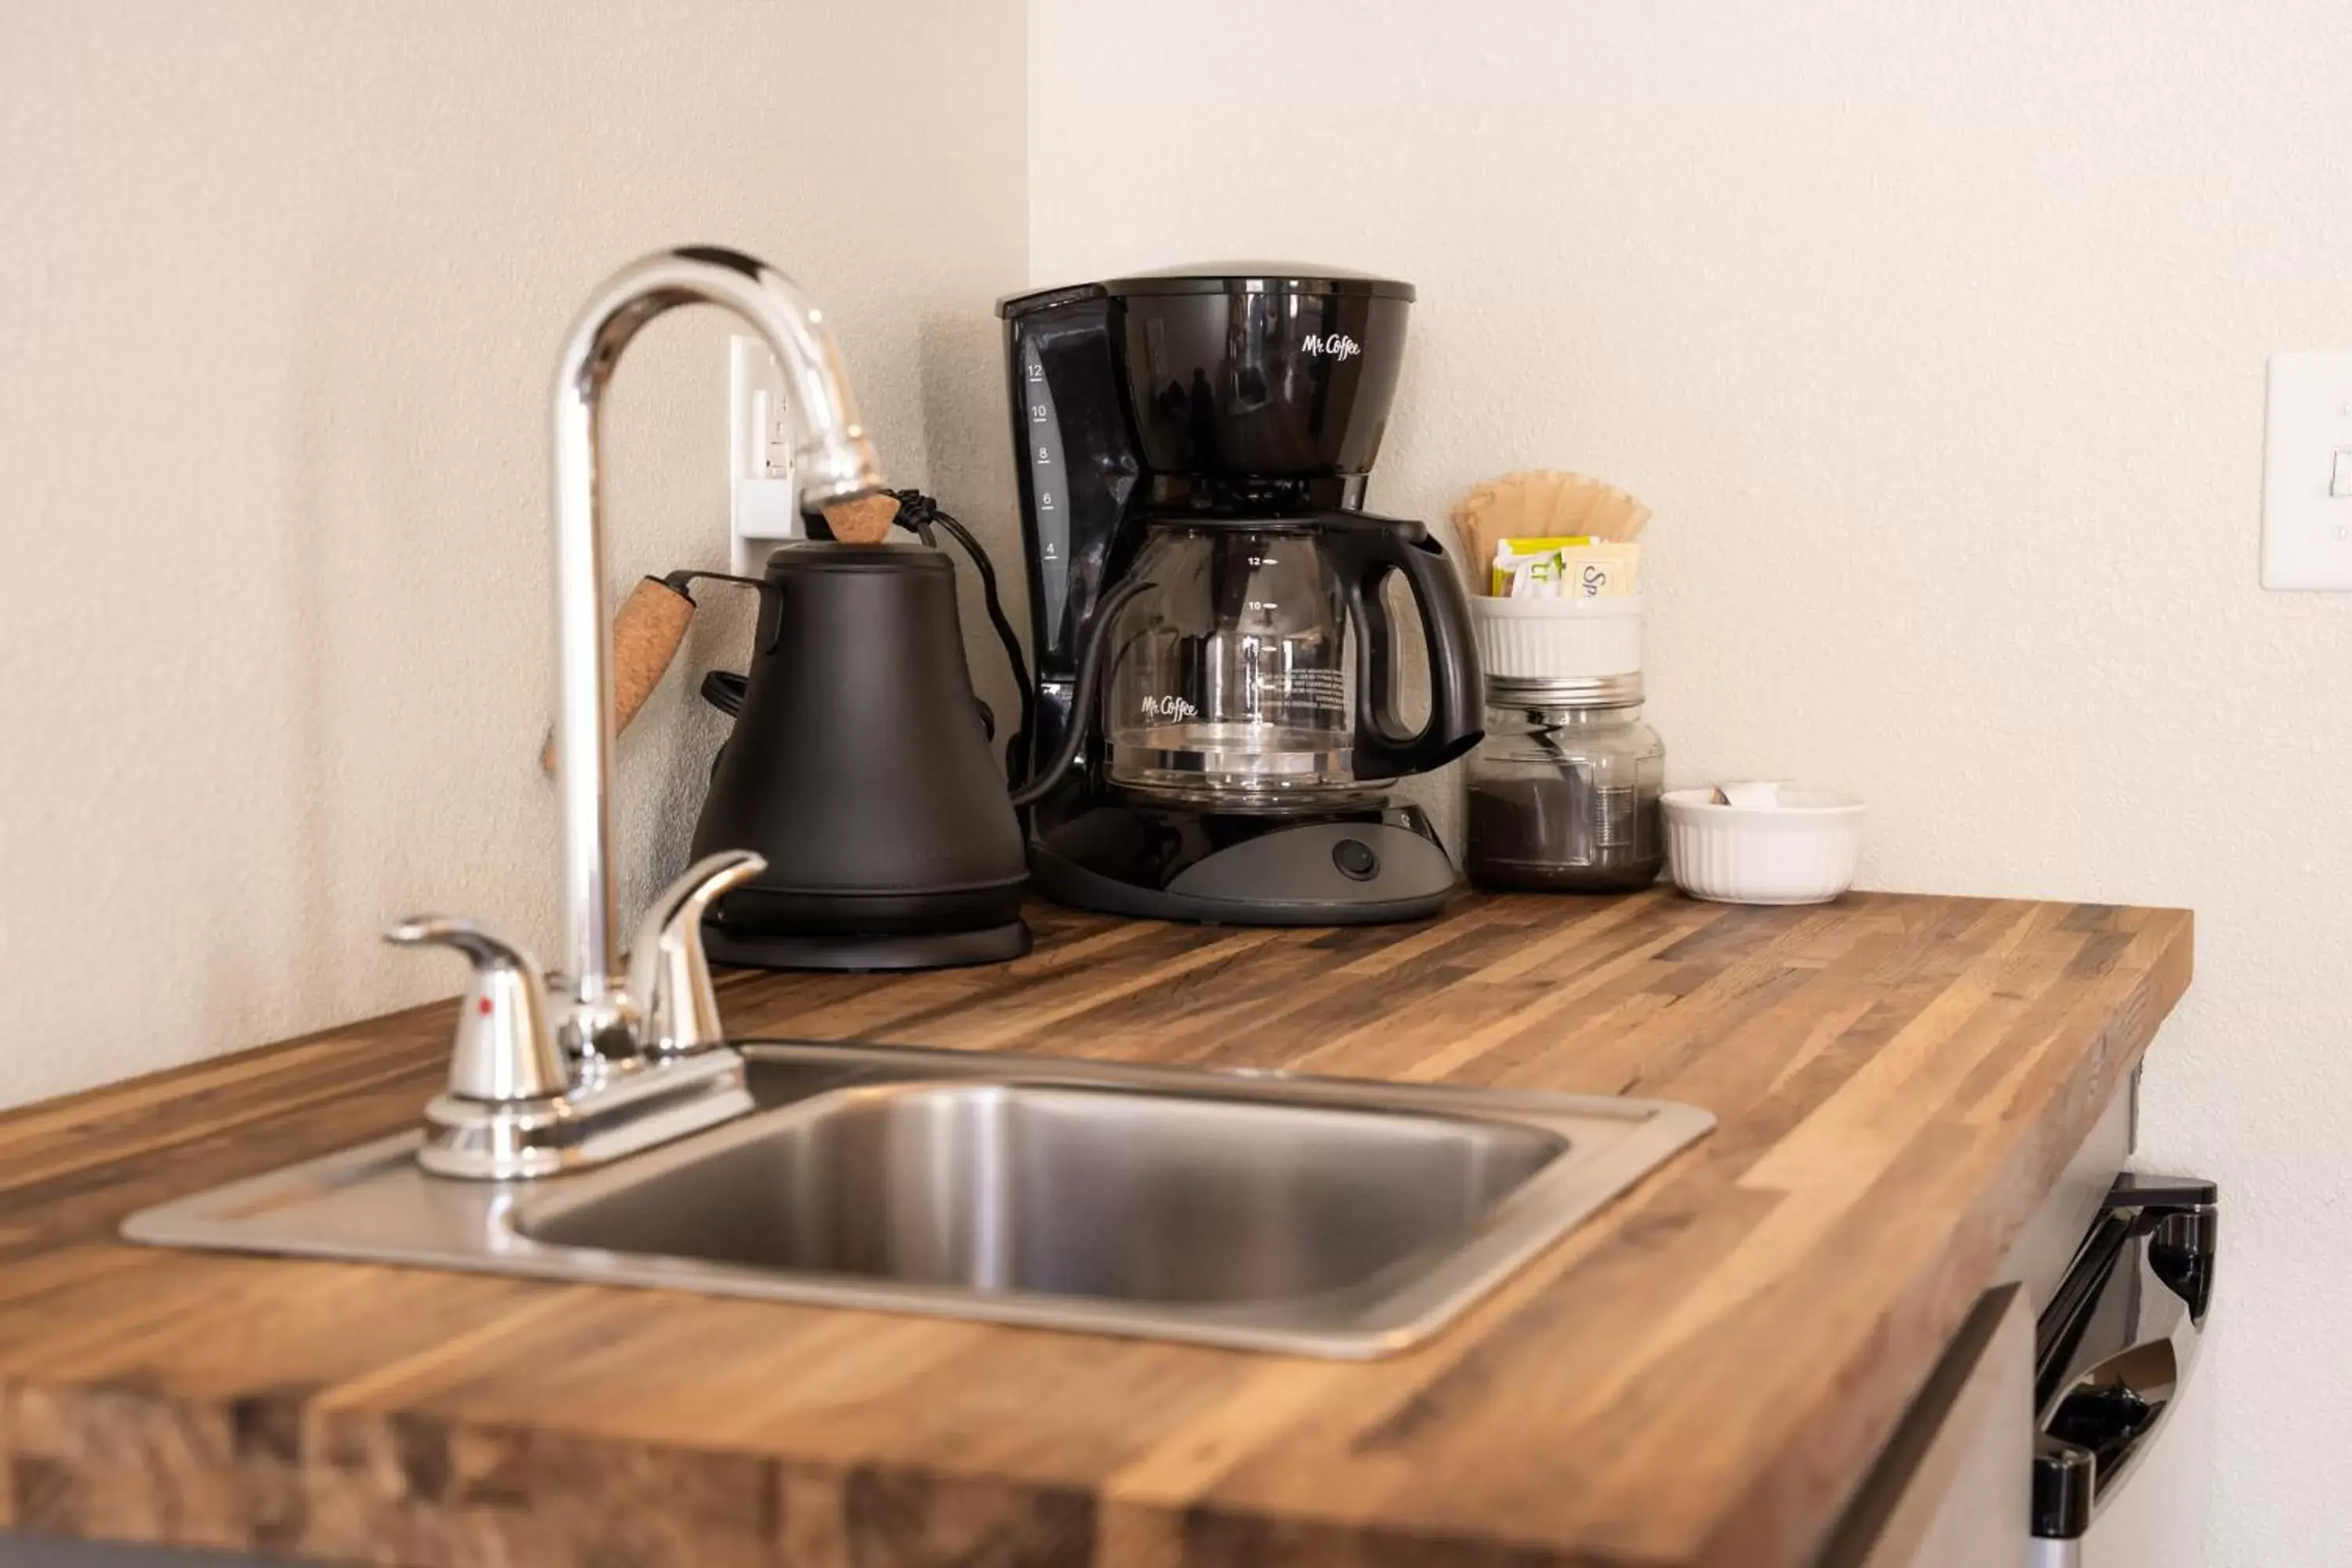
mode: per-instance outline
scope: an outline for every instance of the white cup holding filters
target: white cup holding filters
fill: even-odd
[[[1642,668],[1643,599],[1637,595],[1584,598],[1507,598],[1479,595],[1470,597],[1475,633],[1486,676],[1491,679],[1523,682],[1580,679],[1639,672]]]

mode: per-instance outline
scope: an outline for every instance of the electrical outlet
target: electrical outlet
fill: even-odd
[[[2273,354],[2268,371],[2261,584],[2273,590],[2352,591],[2352,353],[2298,352]]]
[[[765,343],[751,336],[731,335],[729,343],[729,376],[731,572],[756,576],[775,543],[806,537],[796,503],[790,413],[782,372]]]

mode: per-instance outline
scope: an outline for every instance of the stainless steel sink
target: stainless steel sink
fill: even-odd
[[[1703,1110],[1653,1102],[868,1047],[772,1042],[742,1045],[757,1111],[724,1126],[587,1173],[509,1184],[427,1176],[415,1165],[415,1135],[402,1135],[142,1212],[124,1226],[130,1239],[157,1244],[357,1258],[961,1316],[1334,1356],[1380,1355],[1423,1336],[1713,1123]]]

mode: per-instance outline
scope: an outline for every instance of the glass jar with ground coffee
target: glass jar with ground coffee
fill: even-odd
[[[1593,892],[1633,890],[1651,885],[1664,868],[1660,803],[1663,787],[1664,743],[1642,718],[1643,678],[1635,672],[1579,679],[1487,680],[1486,738],[1468,759],[1465,870],[1473,883],[1490,889]]]

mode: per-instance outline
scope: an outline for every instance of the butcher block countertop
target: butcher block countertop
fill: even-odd
[[[1791,1565],[1809,1562],[2003,1256],[2189,982],[2192,919],[2182,910],[1864,894],[1813,910],[1726,909],[1658,891],[1612,900],[1461,898],[1433,922],[1333,931],[1180,927],[1033,909],[1037,951],[1006,966],[905,976],[727,974],[720,997],[731,1031],[1631,1095],[1696,1102],[1720,1125],[1425,1344],[1387,1361],[1336,1363],[910,1317],[393,1268],[145,1250],[113,1238],[134,1208],[409,1126],[445,1069],[446,1003],[43,1105],[0,1120],[0,1527],[364,1562],[614,1568],[1082,1564],[1294,1568],[1314,1565]]]

